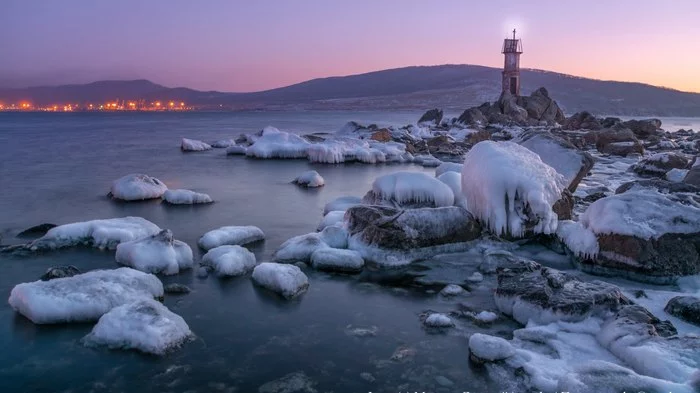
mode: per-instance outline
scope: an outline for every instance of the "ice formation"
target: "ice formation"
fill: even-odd
[[[424,173],[416,172],[398,172],[391,174],[382,176],[378,178],[373,182],[372,189],[375,195],[385,200],[398,202],[399,204],[412,203],[431,203],[436,207],[441,207],[452,206],[454,203],[454,194],[448,185]]]
[[[208,250],[223,245],[242,245],[257,241],[263,240],[266,237],[260,228],[253,226],[225,226],[205,233],[198,241],[198,245],[205,250]]]
[[[247,153],[247,149],[245,146],[235,145],[236,146],[231,146],[226,149],[226,154],[229,155],[246,155]]]
[[[491,323],[497,320],[499,316],[495,313],[488,311],[481,311],[475,315],[475,319],[481,322],[487,323]]]
[[[101,317],[90,333],[82,339],[87,346],[106,346],[113,349],[134,349],[143,352],[158,355],[162,355],[181,344],[192,335],[191,331],[183,318],[176,314],[160,303],[151,299],[145,299],[115,307]]]
[[[223,245],[209,250],[202,258],[202,264],[211,267],[219,277],[232,276],[237,276],[245,274],[252,270],[256,264],[256,259],[254,254],[245,248],[237,245]]]
[[[143,174],[130,174],[114,181],[111,187],[110,193],[113,198],[128,201],[145,200],[159,198],[168,190],[167,186],[159,180],[153,177]]]
[[[559,222],[556,232],[557,236],[575,255],[589,259],[593,258],[599,253],[599,246],[598,241],[594,233],[580,223],[569,220],[563,220]]]
[[[674,168],[665,173],[665,179],[672,182],[682,182],[686,176],[689,171],[688,169],[682,169]]]
[[[450,172],[456,172],[456,173],[461,175],[463,164],[457,163],[447,162],[445,162],[436,168],[435,177],[438,178],[445,173]]]
[[[311,266],[317,270],[321,270],[343,272],[357,272],[361,271],[364,265],[364,261],[360,254],[356,251],[343,249],[325,248],[320,248],[312,253],[310,258]]]
[[[306,158],[308,155],[308,150],[310,143],[301,137],[297,135],[281,131],[273,127],[267,127],[262,131],[262,135],[257,138],[252,145],[247,148],[246,155],[251,157],[268,159],[269,158]]]
[[[341,196],[328,203],[325,205],[323,214],[326,215],[332,211],[345,211],[350,207],[358,205],[362,203],[362,199],[360,197],[350,196]]]
[[[533,229],[535,233],[551,234],[557,229],[557,215],[552,210],[552,205],[559,199],[566,185],[563,176],[542,161],[538,155],[526,148],[512,142],[483,141],[475,145],[466,155],[462,175],[462,189],[471,212],[497,234],[508,234],[518,237],[524,234],[527,221],[535,219],[536,223]]]
[[[323,218],[317,227],[317,231],[320,231],[329,226],[335,225],[343,222],[345,211],[329,211]]]
[[[256,266],[253,271],[252,278],[256,284],[269,290],[275,292],[288,299],[296,297],[305,291],[309,285],[307,276],[295,265],[265,262]]]
[[[462,287],[456,284],[450,284],[446,286],[440,291],[440,295],[447,297],[455,296],[463,294],[465,291]]]
[[[320,232],[320,239],[323,243],[332,248],[340,249],[344,249],[348,247],[348,239],[349,235],[347,229],[342,226],[338,225],[333,225],[325,228]]]
[[[273,255],[273,260],[279,262],[310,262],[311,256],[316,250],[324,248],[329,248],[329,246],[323,239],[324,232],[319,233],[312,233],[291,238],[286,241],[277,249]],[[333,228],[332,226],[325,229]]]
[[[295,178],[293,182],[298,185],[310,188],[320,187],[325,185],[325,181],[317,171],[311,170],[312,171],[307,171],[303,173],[296,178]]]
[[[234,139],[224,139],[222,140],[218,140],[210,145],[214,148],[228,148],[232,146],[236,145],[236,143]]]
[[[212,203],[213,201],[209,195],[202,193],[198,193],[190,190],[182,189],[178,189],[174,190],[167,190],[163,195],[163,199],[167,202],[171,204],[201,204]]]
[[[146,238],[121,243],[117,245],[115,257],[116,261],[121,264],[144,272],[157,274],[160,273],[167,275],[177,274],[183,269],[191,268],[193,264],[193,254],[191,248],[185,243],[181,241],[173,239],[172,232],[168,230],[164,230],[157,234]]]
[[[97,270],[69,277],[56,279],[48,281],[40,281],[18,284],[12,289],[8,302],[12,308],[37,324],[45,324],[71,322],[83,322],[96,320],[115,307],[138,300],[158,298],[163,296],[164,292],[162,283],[156,276],[125,267],[112,270]]]
[[[462,177],[460,173],[453,171],[447,171],[436,178],[440,181],[447,185],[453,191],[454,197],[454,205],[462,208],[467,209],[466,199],[462,191]]]
[[[434,327],[441,328],[450,327],[454,326],[454,323],[450,317],[445,314],[441,313],[432,313],[428,315],[424,322],[425,325],[429,327]]]
[[[468,345],[471,353],[478,358],[488,361],[495,361],[505,359],[515,355],[515,348],[506,340],[502,338],[479,333],[475,333],[470,336]]]
[[[580,218],[580,223],[595,234],[616,234],[633,236],[644,239],[656,239],[667,233],[691,233],[700,232],[700,209],[690,206],[670,201],[665,195],[650,189],[641,189],[639,190],[632,190],[600,199],[591,204]]]
[[[103,249],[113,249],[120,243],[139,239],[157,234],[162,230],[156,225],[140,217],[125,217],[121,218],[106,219],[72,223],[58,226],[51,229],[43,236],[30,244],[31,249],[54,249],[79,245],[83,244]]]
[[[185,138],[182,138],[181,145],[181,151],[186,152],[203,151],[212,149],[212,146],[204,142],[198,140],[194,140]]]

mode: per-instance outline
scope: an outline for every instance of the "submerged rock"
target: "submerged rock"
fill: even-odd
[[[311,170],[313,171],[308,171],[301,174],[301,175],[294,179],[293,183],[294,183],[300,186],[311,188],[320,187],[326,184],[324,180],[318,172]]]
[[[164,292],[170,294],[186,294],[191,292],[191,288],[183,284],[177,283],[171,283],[164,286]]]
[[[168,189],[166,185],[156,178],[143,174],[129,174],[113,182],[110,192],[111,198],[127,201],[134,201],[160,198]]]
[[[700,326],[700,298],[693,296],[676,296],[668,301],[668,302],[664,309],[668,313],[693,324]]]
[[[425,326],[433,328],[444,328],[453,327],[454,323],[451,318],[447,315],[442,313],[431,313],[425,318],[424,323]]]
[[[43,281],[48,281],[54,279],[60,278],[71,277],[77,275],[81,273],[77,267],[70,265],[64,266],[50,267],[40,278]]]
[[[48,223],[44,223],[24,230],[15,237],[22,238],[36,238],[45,235],[48,231],[57,226],[54,224]]]
[[[185,138],[182,138],[181,145],[181,150],[184,152],[188,152],[203,151],[212,149],[212,146],[202,141]]]
[[[258,388],[258,393],[315,393],[318,391],[313,387],[317,384],[312,380],[302,371],[298,371],[286,375],[276,380],[265,383]]]
[[[404,250],[470,241],[481,237],[481,227],[469,212],[464,209],[456,207],[431,208],[400,210],[388,207],[374,206],[358,206],[348,209],[346,215],[350,234],[356,236],[367,244],[386,249],[397,249]]]

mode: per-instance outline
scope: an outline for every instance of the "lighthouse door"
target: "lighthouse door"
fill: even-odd
[[[517,84],[517,78],[515,77],[511,77],[510,80],[510,93],[514,95],[516,94]]]

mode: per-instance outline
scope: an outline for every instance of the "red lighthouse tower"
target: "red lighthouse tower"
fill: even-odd
[[[502,74],[502,92],[510,92],[510,94],[517,96],[520,94],[520,55],[523,53],[521,40],[516,38],[516,30],[514,29],[512,38],[505,38],[503,45],[502,52],[505,58],[504,67]]]

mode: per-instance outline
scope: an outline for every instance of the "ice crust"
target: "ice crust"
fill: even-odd
[[[253,226],[224,226],[206,233],[198,240],[198,245],[205,250],[207,250],[224,245],[242,245],[262,240],[266,237],[260,228]]]

